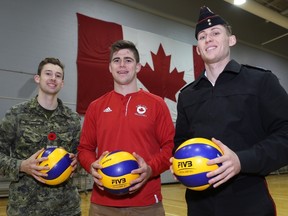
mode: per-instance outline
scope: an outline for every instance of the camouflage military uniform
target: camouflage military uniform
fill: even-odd
[[[0,125],[0,173],[8,177],[12,180],[9,190],[9,200],[7,210],[8,216],[31,216],[29,215],[38,216],[66,216],[80,215],[80,197],[76,186],[73,184],[71,179],[57,186],[49,186],[39,182],[31,176],[19,171],[21,161],[28,158],[38,150],[44,147],[51,146],[60,146],[64,148],[69,152],[76,153],[77,146],[79,142],[80,130],[81,128],[79,115],[73,112],[67,107],[63,105],[62,101],[58,99],[58,107],[49,118],[45,114],[44,110],[37,101],[37,97],[30,100],[30,101],[22,103],[11,108],[6,114]],[[56,135],[56,139],[52,141],[46,136],[53,131]]]

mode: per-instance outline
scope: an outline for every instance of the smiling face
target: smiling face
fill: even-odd
[[[55,95],[60,91],[64,84],[63,78],[64,74],[63,70],[59,65],[55,65],[50,63],[48,63],[44,65],[39,76],[37,73],[34,78],[35,82],[39,84],[39,91],[42,93],[49,95]]]
[[[136,74],[140,71],[141,67],[141,64],[136,62],[136,60],[133,53],[130,49],[121,49],[113,53],[111,61],[109,65],[109,69],[113,76],[115,85],[123,85],[121,86],[128,85],[135,85],[137,81],[136,78]]]
[[[215,26],[205,29],[200,32],[199,31],[198,38],[197,53],[202,56],[203,61],[207,64],[211,64],[226,61],[227,63],[230,59],[230,47],[236,44],[236,38],[235,36],[230,34],[226,28],[222,25],[215,25]]]

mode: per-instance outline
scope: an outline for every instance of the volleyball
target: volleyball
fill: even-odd
[[[45,183],[49,185],[57,185],[62,183],[67,180],[70,176],[72,172],[72,168],[71,164],[72,160],[69,158],[69,154],[65,149],[57,147],[48,147],[39,154],[38,158],[44,157],[48,157],[48,159],[39,163],[39,167],[40,166],[46,167],[47,166],[51,169],[47,170],[40,171],[49,175],[46,177],[40,177],[45,180]]]
[[[223,155],[222,151],[216,144],[209,140],[204,138],[193,138],[184,142],[176,149],[172,163],[173,172],[176,177],[183,185],[192,190],[201,191],[205,190],[210,187],[209,180],[206,176],[207,173],[214,170],[218,168],[222,164],[207,165],[208,160],[213,159],[219,157]]]
[[[139,177],[139,174],[132,174],[131,171],[139,168],[138,162],[134,156],[130,153],[125,151],[118,150],[109,153],[104,156],[100,162],[101,167],[103,168],[99,169],[98,168],[98,172],[102,177],[101,181],[103,185],[105,190],[111,194],[116,195],[124,195],[128,193],[131,186],[130,182],[135,179]]]

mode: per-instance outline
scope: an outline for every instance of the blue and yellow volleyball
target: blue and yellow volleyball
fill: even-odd
[[[136,159],[131,153],[124,151],[119,150],[115,151],[109,153],[104,156],[100,162],[102,168],[97,171],[102,177],[101,181],[103,185],[105,190],[111,194],[116,195],[124,195],[128,193],[131,186],[130,182],[135,179],[139,177],[139,174],[132,174],[131,171],[140,168]]]
[[[51,169],[47,170],[43,170],[40,172],[46,173],[49,175],[46,177],[41,177],[45,182],[48,185],[57,185],[62,183],[67,180],[70,176],[72,172],[72,168],[71,164],[72,160],[69,158],[69,154],[65,149],[57,147],[49,147],[42,151],[37,158],[46,157],[48,157],[48,159],[44,161],[39,163],[39,166],[49,167]]]
[[[209,140],[204,138],[192,138],[182,143],[176,150],[173,157],[172,167],[175,176],[183,185],[192,190],[201,191],[205,190],[210,187],[209,180],[206,176],[207,173],[214,170],[218,168],[222,164],[207,165],[208,160],[213,159],[219,157],[223,155],[222,151],[216,144]]]

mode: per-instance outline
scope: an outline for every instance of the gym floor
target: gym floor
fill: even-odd
[[[164,199],[163,200],[164,207],[166,212],[166,216],[186,216],[186,205],[184,195],[185,191],[185,187],[180,184],[168,184],[162,185],[162,191]],[[288,174],[281,174],[279,175],[268,175],[267,180],[270,192],[276,204],[277,212],[277,216],[288,216]],[[82,210],[83,216],[87,216],[89,208],[90,202],[90,197],[91,193],[89,190],[88,193],[81,192],[82,204]],[[5,210],[7,203],[7,198],[0,198],[0,216],[6,216]]]

